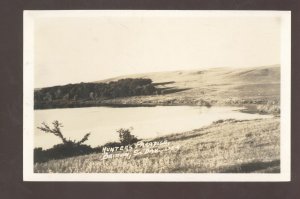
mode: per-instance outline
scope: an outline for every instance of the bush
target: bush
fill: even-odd
[[[123,145],[119,142],[109,142],[107,143],[102,146],[100,146],[93,148],[93,152],[96,153],[101,153],[103,152],[103,148],[105,147],[110,148],[119,147]]]
[[[62,124],[57,121],[55,121],[51,124],[55,127],[51,128],[46,124],[42,122],[42,127],[37,128],[41,130],[46,133],[51,133],[60,138],[63,143],[55,145],[52,148],[45,150],[41,148],[34,148],[34,162],[45,162],[54,159],[61,159],[76,156],[88,154],[96,152],[102,152],[103,147],[113,148],[114,147],[119,147],[123,145],[130,145],[135,143],[139,141],[135,136],[131,134],[130,129],[124,129],[122,128],[117,131],[119,135],[120,142],[109,142],[104,145],[93,148],[88,145],[84,145],[83,142],[87,141],[90,133],[86,134],[80,141],[76,141],[68,140],[64,137],[61,131]]]
[[[277,115],[275,114],[280,114],[280,105],[264,104],[266,105],[261,105],[257,106],[257,110],[261,113],[268,114],[272,114]]]
[[[86,145],[63,144],[62,144],[58,144],[47,150],[42,150],[42,148],[35,148],[34,151],[34,162],[45,162],[54,159],[59,159],[76,156],[82,155],[89,154],[93,152],[93,150],[90,146]]]
[[[137,142],[138,140],[135,136],[131,134],[130,129],[126,129],[120,128],[122,129],[117,130],[117,132],[119,135],[120,143],[123,145],[129,145]]]
[[[105,144],[104,143],[103,147],[109,147],[107,148],[111,147],[111,148],[123,146],[122,145],[120,142],[109,142]]]
[[[63,135],[60,128],[64,126],[60,123],[61,122],[55,121],[51,124],[53,124],[53,128],[50,128],[46,123],[42,123],[42,127],[36,127],[39,129],[43,132],[46,133],[50,133],[60,138],[62,142],[63,143],[55,145],[51,148],[46,150],[44,150],[41,148],[35,148],[34,151],[34,162],[44,162],[53,159],[59,159],[74,156],[82,155],[91,153],[93,150],[90,146],[82,144],[89,139],[90,133],[85,134],[85,135],[81,140],[77,141],[75,140],[73,141],[69,139],[67,140]]]

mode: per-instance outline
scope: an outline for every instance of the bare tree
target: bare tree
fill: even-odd
[[[37,127],[37,128],[46,133],[51,133],[60,138],[64,144],[70,144],[79,145],[88,140],[88,138],[90,135],[90,133],[87,133],[81,140],[77,142],[74,140],[75,141],[68,140],[64,137],[62,133],[60,128],[63,127],[62,123],[60,123],[56,120],[52,122],[53,126],[52,130],[45,122],[43,122],[41,127]]]

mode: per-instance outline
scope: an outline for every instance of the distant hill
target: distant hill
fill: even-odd
[[[52,87],[50,88],[37,89],[34,94],[45,93],[41,95],[35,95],[39,99],[44,99],[48,97],[52,97],[64,93],[64,97],[59,98],[41,104],[37,107],[51,108],[89,106],[114,105],[133,105],[137,106],[142,105],[203,105],[207,106],[214,105],[221,105],[272,104],[279,105],[280,99],[280,65],[240,68],[223,67],[184,71],[172,71],[127,75],[93,82]],[[149,80],[150,84],[133,88],[130,82],[136,80],[142,79]],[[73,94],[79,92],[78,97]],[[79,97],[82,93],[86,97]],[[129,88],[126,84],[131,85]],[[50,96],[48,90],[51,91]],[[141,88],[143,92],[140,92]]]
[[[254,67],[242,68],[243,69],[237,68],[221,67],[217,68],[198,70],[183,71],[159,72],[148,73],[123,76],[97,81],[95,82],[108,82],[126,78],[150,78],[154,83],[165,82],[174,82],[173,86],[195,88],[199,87],[200,85],[223,84],[243,84],[274,83],[280,83],[280,65],[273,65],[271,66]]]
[[[150,78],[155,83],[170,82],[164,86],[173,87],[179,89],[190,89],[180,92],[182,93],[175,93],[172,95],[190,95],[200,97],[204,96],[214,98],[260,98],[263,96],[269,99],[270,98],[278,100],[280,93],[280,65],[272,65],[270,66],[240,68],[223,67],[199,70],[184,71],[158,72],[142,74],[137,74],[117,77],[99,81],[97,82],[104,82],[115,81],[124,78]]]

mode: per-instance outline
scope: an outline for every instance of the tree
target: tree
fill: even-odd
[[[135,136],[131,134],[130,129],[126,129],[120,128],[122,129],[117,130],[117,132],[119,135],[119,137],[121,144],[126,145],[132,144],[138,141],[138,140]]]
[[[48,108],[70,106],[78,106],[82,104],[85,104],[84,101],[87,101],[106,98],[110,99],[113,98],[134,96],[147,95],[152,95],[157,93],[158,88],[156,88],[151,79],[139,78],[128,78],[115,81],[111,81],[108,83],[87,83],[71,84],[60,86],[49,87],[45,88],[37,89],[34,92],[34,102],[35,108]],[[72,103],[75,101],[83,101],[83,103],[76,103]]]
[[[57,136],[61,139],[63,143],[57,144],[52,147],[52,148],[44,150],[41,148],[35,148],[34,151],[34,162],[45,162],[52,159],[59,159],[63,158],[76,156],[81,155],[88,154],[93,152],[93,150],[89,145],[83,144],[83,143],[89,139],[90,133],[85,134],[85,135],[80,141],[76,141],[68,140],[64,137],[61,131],[62,124],[56,120],[52,122],[54,128],[50,128],[47,124],[43,122],[41,127],[37,127],[37,128],[46,133],[51,133]]]
[[[52,130],[45,122],[43,122],[41,127],[37,127],[37,128],[46,133],[51,133],[58,137],[62,140],[63,144],[68,145],[75,145],[79,146],[80,145],[84,142],[88,140],[88,138],[90,135],[90,133],[87,133],[81,140],[77,142],[76,140],[72,141],[73,140],[67,140],[63,135],[60,128],[63,127],[62,123],[60,123],[56,120],[52,122],[53,126]]]

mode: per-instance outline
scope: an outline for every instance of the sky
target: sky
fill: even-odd
[[[183,16],[179,14],[167,15],[140,15],[120,16],[116,15],[94,16],[90,17],[77,15],[68,16],[60,15],[56,17],[35,17],[34,24],[34,87],[38,88],[71,83],[90,82],[123,75],[141,73],[164,71],[187,70],[215,67],[242,67],[272,65],[280,63],[280,36],[281,24],[280,17],[272,16],[216,16],[212,15],[208,16]]]

